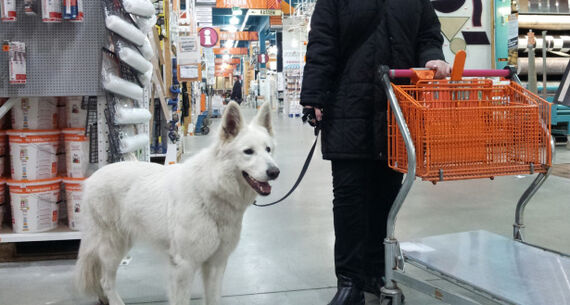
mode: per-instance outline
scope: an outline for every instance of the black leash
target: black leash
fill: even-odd
[[[311,161],[317,144],[320,131],[320,127],[317,121],[316,125],[312,125],[315,124],[310,122],[308,123],[315,127],[314,131],[315,133],[315,140],[311,148],[303,166],[298,178],[293,186],[288,193],[278,200],[267,204],[257,204],[257,201],[254,201],[253,205],[260,207],[268,207],[277,204],[281,202],[290,196],[296,189],[298,187],[307,171]],[[306,122],[308,117],[311,117],[306,115],[303,117],[303,121]]]

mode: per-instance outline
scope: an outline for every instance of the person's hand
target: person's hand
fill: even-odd
[[[312,106],[304,106],[304,109],[309,110],[314,110],[315,116],[314,118],[309,118],[309,120],[308,121],[311,126],[315,126],[316,124],[316,121],[318,121],[320,122],[322,119],[322,111],[320,108],[316,108]],[[303,111],[304,113],[306,112],[304,111]],[[316,120],[315,122],[315,118]]]
[[[435,70],[435,78],[437,79],[441,79],[449,76],[451,72],[451,65],[450,65],[446,62],[442,60],[431,60],[426,63],[425,67],[429,69]]]

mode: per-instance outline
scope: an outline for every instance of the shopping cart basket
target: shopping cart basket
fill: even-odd
[[[478,79],[445,80],[421,79],[424,73],[402,70],[391,70],[383,65],[379,71],[384,88],[389,98],[388,135],[388,156],[390,168],[407,174],[388,216],[385,244],[386,283],[382,290],[381,305],[401,305],[401,293],[398,282],[450,304],[481,304],[478,301],[449,289],[438,287],[434,282],[417,279],[404,270],[404,264],[411,264],[455,285],[473,292],[494,304],[521,304],[530,305],[570,304],[570,257],[522,242],[523,215],[527,203],[550,175],[554,146],[550,130],[550,104],[525,89],[515,82],[504,78],[512,74],[510,70],[465,70],[463,76],[491,76],[504,77],[500,80]],[[539,174],[519,200],[515,211],[514,240],[484,231],[457,233],[423,238],[401,247],[395,236],[395,219],[416,177],[433,182],[493,177],[504,175],[535,174]],[[413,85],[395,85],[390,83],[390,77],[406,76],[416,80]]]

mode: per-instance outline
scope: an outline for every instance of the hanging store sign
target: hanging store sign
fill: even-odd
[[[258,32],[249,31],[243,32],[230,32],[222,31],[218,34],[220,34],[220,40],[224,40],[225,41],[229,40],[240,41],[255,41],[259,40],[259,36]]]
[[[178,70],[177,68],[178,75],[178,79],[181,81],[197,81],[201,80],[201,65],[199,64],[197,65],[178,65]]]
[[[248,55],[248,48],[214,48],[214,54],[219,55],[226,55],[224,54],[233,55]]]
[[[199,33],[200,41],[200,45],[203,47],[207,48],[211,48],[217,45],[218,45],[219,39],[218,31],[216,31],[216,29],[209,27],[205,27],[200,29]]]
[[[258,16],[281,16],[282,14],[282,10],[278,9],[250,9],[248,12],[249,15]]]
[[[198,38],[195,34],[191,36],[179,36],[178,40],[177,49],[177,61],[179,65],[197,64],[201,62],[201,55],[198,44]]]
[[[283,20],[281,16],[270,16],[270,27],[272,28],[276,28],[281,27],[282,29],[283,24]]]
[[[266,64],[269,60],[269,56],[266,54],[259,54],[258,57],[258,62],[261,64]]]
[[[232,8],[237,7],[241,8],[258,9],[281,9],[281,0],[216,0],[216,8]]]

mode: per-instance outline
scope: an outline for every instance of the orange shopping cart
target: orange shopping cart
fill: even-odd
[[[524,212],[526,205],[550,174],[554,148],[550,126],[551,104],[519,85],[512,70],[464,70],[454,66],[454,76],[447,80],[434,80],[432,71],[421,70],[391,70],[383,65],[379,71],[384,88],[388,96],[388,161],[391,168],[407,174],[389,214],[385,241],[386,283],[382,290],[381,305],[399,305],[403,301],[398,283],[430,295],[448,304],[481,304],[480,300],[469,297],[437,282],[418,279],[404,269],[404,265],[408,264],[430,273],[465,291],[473,292],[485,300],[484,304],[570,304],[570,257],[525,243],[522,234]],[[485,231],[464,232],[428,237],[400,244],[395,235],[395,220],[416,177],[435,183],[444,181],[486,178],[507,175],[524,175],[539,174],[517,203],[513,240]],[[413,80],[412,85],[396,85],[391,83],[390,77],[407,77]],[[463,78],[457,76],[457,68],[466,76],[473,76],[478,78]],[[495,77],[492,81],[482,76]]]

